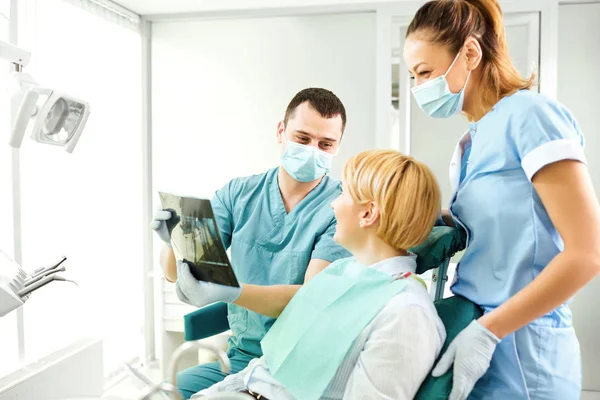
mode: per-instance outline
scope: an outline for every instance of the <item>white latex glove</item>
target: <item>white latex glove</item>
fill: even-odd
[[[466,399],[472,390],[475,384],[484,374],[489,368],[491,359],[497,345],[501,340],[476,320],[474,320],[462,331],[454,339],[432,372],[433,377],[438,377],[446,373],[454,363],[453,374],[453,381],[452,390],[448,400],[462,400]]]
[[[232,303],[239,298],[242,290],[241,287],[233,287],[206,282],[197,280],[191,273],[188,264],[180,260],[176,260],[177,270],[176,293],[180,300],[188,304],[198,307],[202,307],[219,301],[223,302]]]
[[[154,230],[162,241],[166,243],[171,248],[171,232],[175,226],[179,223],[181,217],[175,215],[173,219],[173,213],[169,210],[158,209],[156,212],[153,220],[150,224],[150,228]]]

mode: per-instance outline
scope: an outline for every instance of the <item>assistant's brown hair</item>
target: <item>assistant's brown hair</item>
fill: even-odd
[[[446,46],[451,54],[456,55],[470,36],[478,40],[482,49],[482,70],[481,81],[483,90],[481,96],[484,103],[492,106],[504,97],[523,89],[530,89],[535,79],[534,73],[528,78],[523,78],[516,69],[510,58],[507,44],[502,11],[496,0],[437,0],[427,2],[418,10],[408,28],[406,37],[416,34],[434,43]]]

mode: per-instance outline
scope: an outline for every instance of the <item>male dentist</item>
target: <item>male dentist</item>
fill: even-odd
[[[250,360],[262,356],[260,342],[275,320],[266,316],[279,314],[296,290],[286,290],[292,285],[301,285],[337,259],[349,256],[348,252],[333,241],[336,223],[330,204],[341,192],[340,183],[328,176],[332,160],[338,151],[346,123],[346,113],[342,102],[331,91],[319,88],[308,88],[297,93],[288,106],[284,118],[277,126],[277,140],[281,147],[281,165],[262,174],[234,179],[217,192],[211,202],[224,245],[231,248],[231,263],[243,288],[234,288],[194,281],[186,264],[175,258],[170,246],[170,238],[167,226],[171,213],[164,210],[158,212],[151,226],[166,244],[161,252],[161,261],[166,279],[177,283],[177,294],[182,301],[200,307],[216,301],[228,302],[228,319],[233,335],[230,340],[228,353],[234,374],[246,367]],[[224,379],[217,362],[186,369],[178,375],[177,386],[186,398]],[[252,308],[252,285],[273,286],[271,310]],[[249,311],[245,308],[255,309],[261,313]]]

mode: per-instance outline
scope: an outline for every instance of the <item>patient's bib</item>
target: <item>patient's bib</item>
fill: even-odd
[[[364,266],[350,257],[335,262],[313,278],[299,290],[261,342],[266,363],[271,373],[298,400],[315,400],[319,398],[333,377],[356,338],[391,298],[404,289],[407,283],[405,280],[396,280],[386,273]]]

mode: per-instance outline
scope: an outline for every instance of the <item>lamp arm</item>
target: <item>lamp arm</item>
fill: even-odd
[[[0,41],[0,59],[6,60],[21,67],[25,67],[30,63],[31,53],[21,48],[4,41]]]

